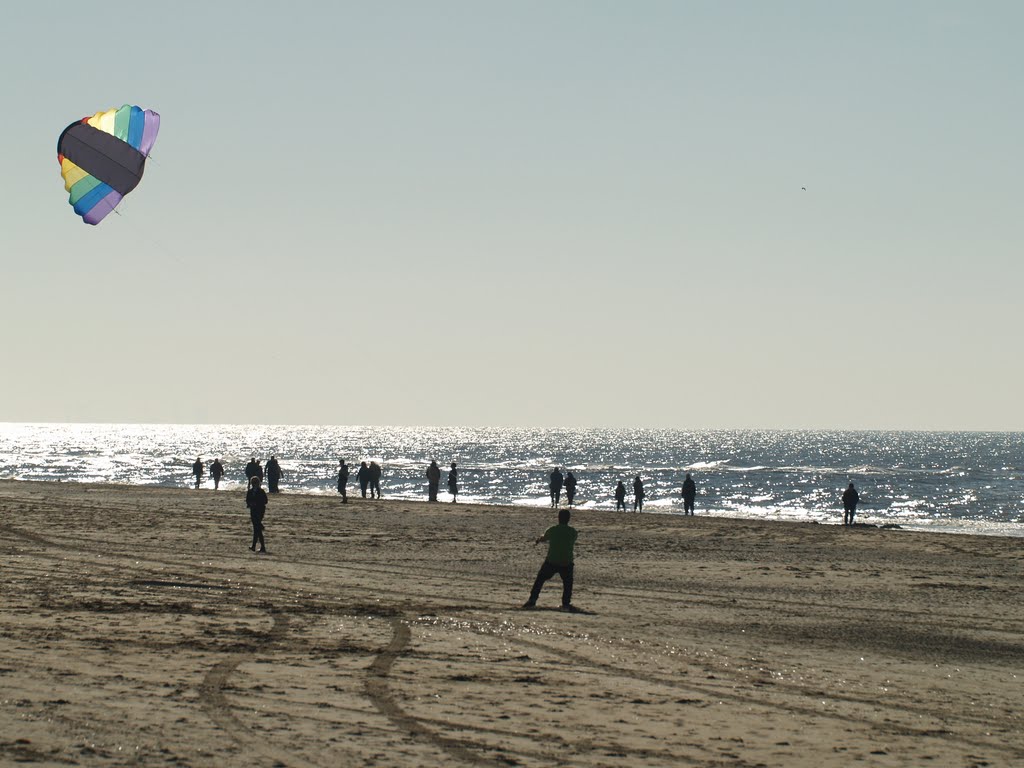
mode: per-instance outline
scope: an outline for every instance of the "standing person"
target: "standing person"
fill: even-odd
[[[261,486],[261,479],[255,475],[251,480],[246,496],[246,504],[250,511],[250,515],[253,528],[253,537],[250,551],[256,551],[257,542],[260,546],[259,553],[266,553],[266,549],[263,531],[263,520],[268,502],[268,498]]]
[[[369,477],[371,494],[371,498],[381,499],[381,492],[380,484],[382,473],[382,467],[374,461],[371,461],[369,467]]]
[[[616,512],[621,508],[623,512],[627,511],[625,500],[626,494],[626,488],[622,480],[620,480],[617,485],[614,494],[616,501]]]
[[[254,470],[255,476],[259,478],[261,481],[265,478],[264,468],[261,464],[261,461],[257,459],[255,462],[255,466]]]
[[[551,502],[551,507],[557,507],[560,502],[561,491],[564,483],[564,478],[559,468],[556,466],[550,476],[550,483],[549,483]]]
[[[359,469],[357,472],[357,478],[360,488],[361,495],[365,500],[368,484],[369,486],[370,473],[369,468],[366,462],[362,461]]]
[[[645,495],[642,481],[639,473],[635,478],[633,483],[634,497],[634,512],[642,512],[643,502]]]
[[[195,478],[195,489],[199,489],[204,469],[204,465],[200,457],[198,457],[192,466],[192,473]]]
[[[283,472],[275,456],[272,455],[268,461],[266,467],[266,474],[268,485],[268,489],[270,493],[279,493],[279,481],[283,476]]]
[[[215,484],[215,490],[219,489],[219,483],[224,473],[224,468],[219,458],[216,458],[210,466],[210,472]]]
[[[447,480],[449,492],[452,496],[452,503],[456,503],[458,492],[458,475],[456,463],[453,460],[448,476]]]
[[[246,487],[249,489],[252,478],[257,475],[257,461],[255,457],[252,457],[246,466],[244,471],[246,479]]]
[[[436,502],[437,498],[440,479],[440,469],[435,460],[432,460],[426,471],[426,475],[428,482],[428,502]]]
[[[682,486],[682,496],[684,503],[684,514],[693,515],[694,505],[696,494],[696,487],[690,473],[687,473]]]
[[[343,459],[339,459],[339,466],[337,484],[338,491],[341,495],[342,499],[342,503],[347,503],[347,484],[349,477],[349,471],[348,467]]]
[[[570,508],[573,506],[577,483],[576,479],[571,471],[568,471],[565,478],[564,485],[567,497],[567,501]]]
[[[844,525],[853,525],[857,505],[859,501],[859,495],[854,486],[852,480],[842,495],[842,500],[844,508]]]
[[[561,609],[566,612],[575,610],[571,604],[574,578],[574,547],[578,535],[576,529],[568,525],[571,514],[570,509],[559,509],[558,514],[558,524],[547,529],[544,534],[536,539],[534,543],[548,542],[548,554],[537,575],[529,597],[522,608],[527,609],[534,608],[544,583],[557,573],[562,581],[562,592]]]

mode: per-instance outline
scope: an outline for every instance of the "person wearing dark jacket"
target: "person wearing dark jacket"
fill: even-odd
[[[370,471],[366,462],[362,461],[357,472],[357,478],[360,488],[362,498],[366,499],[366,494],[370,479]]]
[[[349,470],[345,461],[342,458],[339,462],[339,466],[337,484],[338,491],[341,495],[342,499],[342,503],[347,503],[347,485],[349,477]]]
[[[627,511],[625,502],[626,492],[626,488],[622,480],[620,480],[617,485],[614,493],[616,501],[616,512],[621,508],[623,512]]]
[[[549,478],[549,484],[551,503],[551,507],[557,507],[560,502],[561,493],[564,483],[564,477],[558,467],[555,467]]]
[[[696,494],[696,487],[690,473],[687,473],[682,488],[682,496],[684,503],[684,514],[693,515],[694,505]]]
[[[198,457],[192,466],[192,473],[195,477],[195,487],[197,490],[200,486],[201,480],[204,470],[204,465],[200,457]]]
[[[249,509],[253,530],[253,537],[250,550],[256,551],[257,542],[260,546],[259,552],[264,554],[267,550],[265,546],[263,520],[268,502],[267,493],[262,489],[260,477],[253,477],[250,481],[249,488],[246,495],[246,505]]]
[[[842,495],[842,500],[844,508],[844,525],[853,525],[857,505],[859,501],[859,495],[854,486],[853,482],[850,482],[847,488]]]
[[[268,485],[268,489],[270,493],[279,493],[279,481],[284,476],[280,466],[275,456],[271,456],[265,468]]]
[[[640,475],[637,475],[634,480],[633,484],[634,496],[634,512],[642,512],[644,497],[645,499],[645,494],[642,481]]]
[[[436,462],[436,460],[432,460],[426,471],[426,475],[428,482],[428,502],[437,502],[438,491],[441,473],[439,467]]]
[[[215,485],[215,490],[219,489],[219,483],[224,473],[224,468],[219,458],[216,458],[210,466],[210,473]]]
[[[371,460],[369,467],[369,481],[371,494],[371,498],[381,499],[381,492],[380,484],[382,473],[382,467],[376,462]]]
[[[565,477],[564,486],[566,493],[569,507],[573,507],[577,482],[576,478],[571,471],[568,471]]]

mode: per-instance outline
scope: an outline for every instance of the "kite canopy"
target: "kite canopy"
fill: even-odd
[[[122,198],[138,185],[143,174],[145,163],[155,141],[160,125],[160,114],[135,106],[125,105],[120,108],[97,113],[70,125],[61,133],[57,143],[58,159],[70,203],[87,224],[97,224],[118,205]]]

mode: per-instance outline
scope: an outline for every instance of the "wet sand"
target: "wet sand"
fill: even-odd
[[[1004,766],[1024,764],[1024,593],[1024,540],[715,518],[580,511],[572,521],[578,532],[575,602],[583,613],[559,613],[560,581],[548,582],[536,611],[519,611],[546,550],[532,540],[555,520],[552,510],[355,499],[345,506],[332,496],[272,495],[266,519],[269,555],[253,555],[242,492],[2,481],[0,496],[0,764],[75,765],[314,766],[552,765],[587,766]]]

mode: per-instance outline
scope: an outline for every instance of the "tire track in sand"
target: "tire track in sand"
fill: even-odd
[[[389,679],[394,664],[404,653],[410,644],[411,632],[408,624],[400,617],[388,617],[393,631],[391,642],[376,657],[367,670],[364,689],[367,696],[378,709],[383,714],[398,728],[417,740],[438,747],[451,757],[464,763],[487,766],[504,765],[508,763],[482,756],[472,748],[480,749],[481,745],[444,736],[430,729],[419,719],[407,713],[402,709],[391,690]]]

